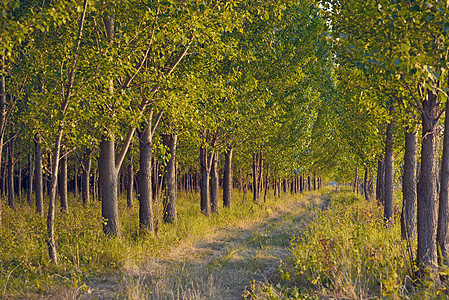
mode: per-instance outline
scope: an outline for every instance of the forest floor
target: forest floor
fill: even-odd
[[[243,299],[253,283],[264,281],[272,282],[277,280],[277,270],[281,262],[289,253],[289,248],[292,238],[308,226],[311,220],[327,203],[327,194],[319,195],[307,192],[301,200],[287,201],[285,206],[276,210],[267,218],[262,221],[242,223],[232,228],[227,227],[215,229],[213,233],[194,243],[182,242],[163,257],[158,257],[142,266],[138,267],[125,267],[117,274],[99,278],[89,278],[76,290],[68,291],[64,298],[99,299]]]

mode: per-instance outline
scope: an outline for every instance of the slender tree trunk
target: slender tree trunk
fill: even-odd
[[[258,182],[257,178],[258,170],[258,158],[257,154],[253,154],[253,162],[252,171],[253,183],[252,187],[253,193],[253,201],[254,203],[258,203],[259,198],[258,195]]]
[[[409,132],[405,129],[405,146],[404,155],[403,178],[402,188],[403,200],[401,219],[401,235],[403,239],[410,240],[414,240],[416,237],[416,223],[417,191],[417,134],[416,130]]]
[[[66,152],[60,160],[60,168],[59,185],[60,203],[61,207],[61,211],[68,212],[68,205],[67,184],[67,154]]]
[[[427,98],[422,103],[422,108],[424,112],[422,119],[422,132],[421,161],[421,168],[420,175],[417,187],[417,218],[418,240],[417,261],[421,271],[426,267],[434,268],[437,264],[436,235],[437,202],[438,204],[437,191],[438,165],[439,133],[439,121],[438,117],[439,113],[438,96],[428,90]]]
[[[258,203],[260,199],[260,195],[263,187],[263,157],[262,152],[260,152],[259,157],[258,169],[259,173],[258,172],[257,189],[257,201]]]
[[[353,192],[356,193],[357,191],[358,174],[358,168],[356,165],[355,175],[353,187]]]
[[[393,173],[394,168],[393,145],[394,141],[393,134],[393,122],[390,122],[387,126],[386,134],[385,157],[385,175],[384,180],[385,188],[384,211],[384,217],[386,221],[391,224],[394,222],[394,205],[393,201],[394,191],[393,178],[394,180]]]
[[[91,154],[92,150],[90,149],[84,154],[83,163],[82,181],[81,179],[82,188],[81,186],[82,198],[83,206],[89,205],[90,201],[90,177],[92,162],[91,158]]]
[[[127,206],[128,208],[132,208],[133,204],[133,190],[134,178],[133,161],[133,157],[130,152],[129,160],[128,171],[127,191]]]
[[[5,57],[1,54],[0,59],[1,66],[0,68],[2,75],[0,78],[0,161],[1,163],[3,148],[4,133],[5,131],[7,114],[6,113],[6,78],[4,74],[5,68]],[[1,200],[0,202],[0,225],[1,227],[2,215],[2,209]]]
[[[208,216],[209,214],[209,205],[208,201],[209,185],[209,179],[210,167],[208,161],[208,154],[206,149],[202,147],[200,149],[200,155],[201,177],[201,211],[204,215]]]
[[[9,207],[15,209],[15,199],[14,178],[14,151],[15,135],[13,131],[11,131],[11,136],[9,144],[9,150],[8,171],[8,203]]]
[[[18,202],[21,203],[21,199],[22,185],[22,171],[20,163],[20,161],[19,160],[17,164],[18,176],[17,188],[18,198]]]
[[[441,250],[440,264],[449,265],[448,259],[449,247],[449,111],[449,97],[446,102],[445,121],[444,127],[443,148],[443,154],[441,166],[441,184],[439,198],[438,224],[437,231],[437,241],[438,245]]]
[[[210,178],[210,194],[211,212],[215,214],[218,214],[218,191],[219,187],[218,172],[218,155],[219,154],[215,153],[213,155],[211,167]]]
[[[264,198],[264,202],[266,202],[267,195],[269,187],[269,180],[268,182],[269,176],[269,165],[271,164],[267,163],[266,171],[265,182],[265,187]]]
[[[138,172],[137,180],[138,184],[139,216],[139,224],[141,229],[147,230],[150,232],[154,232],[154,221],[153,204],[152,173],[153,169],[152,162],[152,134],[151,129],[148,125],[140,134],[139,143],[140,141],[140,149],[139,164],[140,168]],[[154,186],[157,188],[158,184],[158,175],[155,173],[155,182]],[[152,114],[150,114],[150,119],[149,124],[151,124],[151,118]],[[157,166],[154,171],[157,173]]]
[[[364,184],[364,192],[365,198],[368,202],[370,200],[368,188],[368,182],[369,172],[369,168],[367,167],[365,167]]]
[[[223,205],[226,209],[231,207],[232,199],[233,184],[232,179],[232,164],[233,148],[229,147],[225,153],[225,164],[223,176]]]
[[[99,169],[100,185],[102,201],[102,215],[104,220],[103,229],[104,233],[108,235],[117,236],[120,234],[119,219],[118,212],[117,177],[118,173],[115,164],[115,147],[114,138],[111,134],[108,138],[104,136],[100,144],[100,164]]]
[[[308,177],[307,181],[308,187],[308,191],[311,191],[311,178],[309,174]]]
[[[165,177],[166,179],[166,194],[164,200],[164,222],[168,223],[172,223],[176,222],[177,213],[176,206],[177,195],[176,172],[176,156],[177,138],[176,134],[163,135],[163,143],[169,147],[170,154],[170,158],[167,164]]]
[[[32,205],[33,185],[33,177],[34,169],[32,163],[32,155],[30,152],[28,155],[28,188],[27,201],[29,206],[31,207]]]
[[[313,174],[313,190],[316,190],[317,188],[316,173],[315,171]]]
[[[74,193],[75,199],[77,199],[79,195],[78,180],[78,175],[79,169],[77,165],[75,165],[74,176]]]
[[[41,138],[37,133],[34,139],[35,145],[35,188],[36,208],[36,212],[43,217],[44,216],[43,205],[43,182],[42,161]]]
[[[383,182],[384,178],[383,167],[383,159],[378,159],[377,171],[376,184],[376,198],[379,206],[383,206],[384,201],[383,200]]]

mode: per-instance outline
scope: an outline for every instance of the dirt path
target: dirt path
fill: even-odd
[[[316,211],[326,203],[324,197],[320,198],[315,195],[308,195],[305,201],[293,203],[283,211],[279,211],[270,218],[256,224],[249,224],[243,228],[219,228],[213,236],[194,245],[180,245],[167,257],[163,259],[156,259],[143,269],[137,270],[127,270],[127,274],[122,278],[94,279],[86,283],[87,289],[81,297],[83,299],[212,299],[241,299],[246,287],[253,281],[264,281],[275,273],[280,261],[289,253],[288,248],[292,237],[306,227]]]

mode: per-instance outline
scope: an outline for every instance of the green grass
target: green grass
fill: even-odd
[[[158,236],[141,233],[138,228],[138,209],[136,205],[131,209],[126,208],[126,199],[121,199],[119,205],[121,228],[121,235],[116,238],[107,238],[102,231],[101,205],[97,202],[91,203],[87,208],[83,208],[79,200],[71,198],[69,213],[57,212],[55,226],[59,265],[55,266],[49,261],[46,243],[46,219],[36,215],[34,210],[25,203],[18,203],[15,211],[3,205],[2,225],[0,229],[0,298],[26,298],[41,295],[45,296],[64,295],[69,298],[73,298],[87,288],[85,282],[94,278],[117,276],[121,278],[122,274],[145,268],[156,257],[167,257],[174,248],[195,243],[212,235],[218,227],[244,227],[247,222],[252,224],[263,221],[278,210],[285,209],[286,202],[269,198],[265,204],[257,205],[248,200],[244,204],[236,192],[232,209],[221,209],[219,214],[207,218],[200,213],[199,195],[181,193],[178,199],[178,221],[174,224],[160,224]],[[249,242],[264,244],[264,237],[262,233]],[[140,286],[137,280],[134,285]]]
[[[255,283],[252,287],[251,294],[254,299],[379,299],[383,298],[406,299],[444,299],[448,298],[446,285],[433,278],[426,278],[419,282],[413,281],[411,275],[416,270],[411,266],[409,257],[415,258],[415,253],[410,253],[406,244],[400,237],[399,207],[395,208],[395,222],[393,226],[387,227],[383,220],[383,211],[374,201],[369,202],[347,190],[330,194],[330,206],[325,210],[302,232],[291,242],[291,253],[289,259],[282,263],[278,269],[279,281],[273,284]],[[397,199],[396,203],[401,202]]]

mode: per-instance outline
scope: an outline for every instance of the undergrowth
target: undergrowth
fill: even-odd
[[[75,297],[87,289],[85,282],[90,278],[114,274],[119,276],[127,270],[143,268],[154,258],[167,255],[173,247],[182,243],[193,243],[213,233],[216,228],[227,226],[236,226],[245,222],[254,222],[265,219],[278,209],[282,209],[284,202],[269,197],[266,203],[257,205],[248,200],[244,203],[236,194],[232,209],[221,209],[219,214],[206,217],[200,213],[199,198],[197,194],[182,193],[178,198],[178,221],[174,224],[159,223],[157,236],[139,231],[138,223],[138,204],[130,209],[126,207],[126,199],[121,199],[119,203],[121,235],[115,238],[109,238],[104,235],[102,229],[101,206],[100,202],[93,202],[84,208],[78,199],[71,198],[69,213],[57,212],[55,228],[59,262],[58,266],[53,265],[48,259],[46,239],[46,219],[36,215],[35,210],[24,203],[17,203],[15,211],[3,205],[2,224],[0,231],[0,298],[27,298],[37,294],[45,296],[58,295],[71,288]]]
[[[313,222],[291,242],[291,257],[280,264],[278,282],[270,284],[264,283],[253,283],[250,294],[252,299],[377,299],[385,298],[392,299],[448,299],[446,285],[435,278],[426,278],[418,282],[411,278],[416,270],[413,263],[415,245],[408,247],[406,242],[401,240],[399,215],[399,207],[395,209],[395,223],[387,227],[383,219],[383,212],[375,201],[369,202],[347,190],[330,194],[330,206],[319,214]]]

